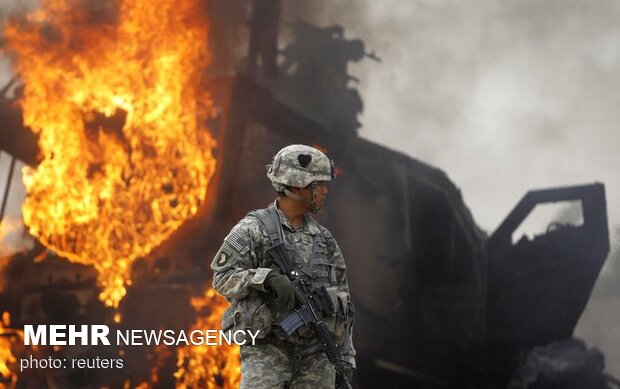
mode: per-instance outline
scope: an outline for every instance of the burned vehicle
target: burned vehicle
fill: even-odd
[[[359,364],[356,381],[359,387],[374,387],[380,384],[395,387],[485,387],[506,387],[525,352],[541,345],[570,338],[607,255],[609,247],[604,186],[599,184],[531,191],[519,203],[495,232],[488,236],[477,227],[457,188],[441,170],[359,138],[339,137],[273,98],[268,91],[240,76],[215,79],[210,86],[221,113],[213,123],[218,143],[218,165],[215,189],[210,191],[198,217],[178,232],[152,260],[158,270],[163,258],[178,269],[174,276],[148,277],[153,267],[134,267],[137,280],[129,292],[124,315],[135,324],[152,320],[155,310],[142,303],[139,316],[129,308],[145,297],[144,290],[167,289],[180,283],[208,282],[208,263],[226,232],[246,211],[266,205],[274,195],[264,176],[266,163],[281,146],[295,142],[323,146],[337,162],[339,172],[325,210],[319,217],[337,236],[348,263],[349,282],[356,309],[355,342]],[[513,233],[537,204],[578,200],[583,213],[582,226],[553,224],[545,234],[513,242]],[[192,266],[203,269],[189,278],[188,252]],[[29,322],[28,313],[21,309],[17,322]],[[4,127],[2,135],[10,139],[13,129]],[[177,307],[177,316],[191,314]],[[24,150],[4,150],[15,155]],[[155,321],[167,322],[159,313]],[[202,274],[203,280],[196,280],[196,274]]]
[[[273,197],[270,186],[264,184],[263,163],[283,145],[294,141],[324,146],[336,161],[341,173],[334,182],[325,214],[320,216],[338,238],[348,263],[349,282],[357,310],[355,341],[360,361],[359,382],[369,387],[394,381],[398,387],[458,387],[465,382],[477,385],[505,386],[518,363],[517,356],[533,347],[570,338],[609,251],[605,193],[602,183],[532,191],[526,194],[495,232],[488,236],[477,227],[457,188],[442,171],[414,159],[361,139],[340,139],[310,120],[299,115],[244,79],[235,79],[227,89],[232,96],[220,144],[232,151],[225,152],[219,180],[220,190],[212,220],[224,221],[224,231],[247,210],[263,206]],[[572,201],[581,203],[583,223],[579,226],[555,224],[545,233],[530,240],[524,238],[513,243],[513,233],[537,205]],[[241,118],[240,112],[248,115],[242,124],[231,119]],[[251,188],[251,196],[238,188]]]
[[[195,118],[202,109],[214,112],[185,139],[172,139],[200,152],[199,142],[213,139],[213,161],[207,193],[188,208],[193,212],[165,239],[124,262],[110,256],[92,266],[64,256],[41,244],[1,261],[0,312],[11,316],[10,329],[4,314],[0,329],[0,363],[8,348],[17,356],[31,351],[19,347],[19,329],[25,324],[105,323],[123,328],[215,328],[227,303],[213,294],[209,264],[229,229],[251,209],[263,208],[275,195],[265,176],[265,166],[281,147],[296,142],[322,148],[336,161],[338,175],[325,208],[318,218],[335,235],[345,256],[352,298],[356,306],[355,343],[358,365],[354,386],[361,388],[543,388],[537,374],[521,374],[531,351],[570,340],[610,248],[603,183],[538,190],[527,193],[496,231],[488,235],[477,226],[458,189],[443,171],[406,155],[358,137],[358,115],[364,107],[359,93],[351,86],[346,64],[367,57],[380,61],[374,53],[367,53],[361,40],[345,40],[342,27],[319,28],[302,22],[292,25],[298,39],[281,52],[286,57],[279,69],[276,61],[280,2],[254,1],[246,72],[231,72],[234,61],[215,45],[214,68],[226,69],[193,89],[208,91],[212,102],[183,117]],[[4,383],[29,387],[234,387],[238,380],[238,349],[145,348],[102,347],[39,349],[40,354],[52,353],[60,357],[125,357],[128,368],[109,371],[61,369],[2,373]],[[59,150],[77,155],[88,152],[98,157],[110,150],[121,156],[141,154],[173,181],[186,163],[179,163],[181,153],[169,153],[163,161],[152,146],[135,152],[137,142],[126,134],[127,113],[121,109],[111,112],[78,112],[75,119],[85,121],[74,136],[89,147]],[[40,164],[38,138],[22,125],[22,113],[12,97],[2,96],[0,103],[0,150],[11,158],[9,177],[18,182],[17,160],[34,167]],[[518,227],[538,204],[570,201],[581,204],[582,225],[554,223],[544,233],[529,239],[513,239]],[[146,189],[166,198],[154,208],[178,206],[177,190],[191,189],[206,177],[189,174],[193,184],[150,186]],[[116,266],[120,293],[109,303],[101,298],[101,273]],[[116,22],[114,6],[88,9],[84,24]],[[86,165],[87,178],[95,180],[105,172],[105,160]],[[228,25],[214,17],[212,31],[222,47]],[[166,219],[158,212],[155,218],[143,217],[133,231],[144,241],[150,241],[141,233],[151,219]],[[209,2],[213,13],[230,11],[229,2]],[[13,187],[9,178],[1,190],[3,210]],[[122,185],[133,186],[136,177],[122,174]],[[61,241],[70,249],[84,242],[79,239]],[[163,23],[158,22],[128,31],[148,31]],[[126,216],[137,210],[117,206],[116,212]],[[112,221],[97,215],[90,219],[106,225]],[[590,374],[596,378],[603,368],[595,363]],[[46,25],[43,43],[56,44],[62,40],[49,40]],[[115,220],[117,226],[133,224],[133,220]],[[177,105],[179,113],[196,101]],[[172,55],[155,62],[168,66]],[[148,136],[153,139],[166,131],[158,129]],[[82,64],[96,63],[101,54],[97,50],[93,60]],[[46,95],[66,88],[55,85]],[[119,247],[125,240],[114,236]],[[140,172],[154,177],[148,168]],[[142,71],[143,61],[133,67]]]

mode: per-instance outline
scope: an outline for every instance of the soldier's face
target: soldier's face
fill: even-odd
[[[316,190],[316,200],[317,208],[322,208],[326,199],[328,191],[328,187],[327,186],[328,182],[324,181],[317,181]],[[296,193],[310,202],[312,201],[312,184],[304,188],[293,188]],[[308,213],[313,208],[308,204]]]
[[[318,208],[322,208],[326,199],[328,191],[328,182],[324,181],[318,181],[316,187],[316,198],[317,206]],[[313,196],[312,195],[310,192],[310,196]],[[311,192],[311,188],[310,191]]]
[[[317,208],[319,209],[323,208],[327,196],[328,190],[328,182],[324,181],[317,181],[316,188],[316,200],[315,198]],[[304,188],[307,192],[307,199],[312,201],[312,184],[306,188]]]

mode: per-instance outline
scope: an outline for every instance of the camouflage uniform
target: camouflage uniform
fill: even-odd
[[[222,323],[223,329],[249,329],[260,332],[256,346],[241,346],[242,372],[241,388],[276,388],[291,380],[294,387],[334,388],[335,370],[324,353],[317,353],[297,362],[292,355],[315,341],[311,328],[303,325],[293,337],[285,337],[275,326],[279,319],[270,306],[270,297],[263,284],[270,271],[279,271],[265,266],[265,252],[270,246],[270,239],[266,230],[259,220],[250,213],[233,228],[212,262],[214,288],[232,302],[232,313]],[[278,209],[289,255],[300,271],[310,279],[314,287],[325,286],[338,310],[335,316],[324,319],[335,335],[337,344],[341,345],[348,361],[353,365],[355,352],[351,340],[351,323],[347,315],[350,301],[346,276],[346,266],[339,247],[329,231],[308,215],[304,216],[304,224],[296,230]],[[345,343],[345,333],[349,334]]]
[[[287,381],[295,388],[333,388],[335,384],[335,370],[323,351],[313,354],[301,360],[294,359],[294,354],[317,342],[314,333],[308,325],[302,326],[290,337],[286,336],[277,325],[284,315],[277,314],[273,303],[274,297],[264,284],[269,273],[278,270],[270,264],[265,251],[271,247],[269,233],[255,212],[251,212],[231,230],[210,266],[214,269],[213,287],[231,302],[231,306],[222,319],[222,329],[249,329],[259,332],[256,345],[241,346],[242,379],[241,388],[282,388]],[[355,351],[352,344],[352,312],[346,275],[346,266],[341,252],[331,233],[308,215],[304,215],[302,227],[294,228],[277,206],[277,201],[269,206],[277,210],[287,252],[301,275],[311,282],[316,289],[325,286],[337,312],[323,319],[334,335],[336,343],[341,346],[344,359],[355,367]],[[316,149],[317,154],[312,154],[312,160],[323,164],[310,177],[325,179],[319,173],[332,165],[325,166],[325,156]],[[283,188],[272,176],[278,173],[269,167],[269,176],[278,191]],[[308,146],[288,146],[295,151],[314,152]],[[295,175],[297,187],[310,185]],[[316,167],[299,157],[299,162],[311,169]],[[273,162],[281,162],[284,166],[294,160],[278,160],[278,153]]]

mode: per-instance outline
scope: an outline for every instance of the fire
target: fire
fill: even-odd
[[[160,379],[160,374],[159,370],[164,363],[172,354],[169,348],[164,345],[158,345],[154,347],[155,357],[155,361],[154,365],[151,369],[150,374],[150,382],[155,385],[159,383]]]
[[[325,147],[317,143],[315,143],[311,145],[311,146],[317,149],[326,154],[328,154],[328,149]],[[336,176],[341,176],[344,172],[343,168],[339,166],[335,166],[335,170],[334,172]]]
[[[6,215],[0,222],[0,257],[7,257],[24,247],[20,242],[16,242],[15,236],[21,232],[22,226],[22,222],[18,218]]]
[[[4,32],[7,49],[13,54],[15,71],[24,83],[23,96],[20,101],[25,124],[38,134],[42,161],[35,169],[25,168],[22,174],[28,195],[23,205],[23,218],[31,233],[48,248],[72,261],[94,266],[99,273],[100,299],[108,306],[117,307],[130,283],[131,264],[164,241],[188,218],[195,214],[204,198],[215,167],[215,161],[211,152],[216,143],[207,132],[205,121],[213,111],[211,99],[202,87],[204,70],[211,60],[207,45],[207,21],[202,0],[121,0],[105,2],[77,2],[70,0],[42,0],[42,8],[18,20],[9,21]],[[90,4],[75,10],[75,4]]]
[[[14,388],[17,382],[17,374],[10,369],[18,362],[12,352],[12,347],[15,343],[19,343],[23,341],[23,334],[21,331],[8,328],[10,324],[10,316],[8,312],[3,312],[0,322],[0,382],[4,383],[0,385],[0,387],[7,388]]]
[[[25,241],[20,237],[18,237],[23,227],[21,222],[18,218],[10,216],[5,216],[0,222],[0,291],[1,293],[5,286],[4,274],[2,273],[9,263],[12,255],[26,247]]]
[[[239,353],[239,346],[222,345],[217,347],[203,346],[189,346],[180,348],[177,352],[177,363],[178,369],[175,374],[176,382],[176,387],[182,389],[195,387],[216,388],[238,388],[241,380]],[[201,315],[190,330],[202,330],[206,328],[219,328],[221,316],[228,306],[228,302],[210,287],[204,296],[193,298],[191,302],[195,310]]]

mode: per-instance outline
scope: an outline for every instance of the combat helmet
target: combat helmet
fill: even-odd
[[[267,175],[277,192],[284,192],[287,196],[298,200],[307,201],[307,200],[291,192],[288,188],[293,187],[304,188],[312,184],[312,208],[313,212],[320,212],[316,205],[316,182],[321,181],[331,181],[335,176],[333,162],[324,153],[317,149],[306,145],[295,144],[284,147],[274,156],[271,164],[267,166]]]

